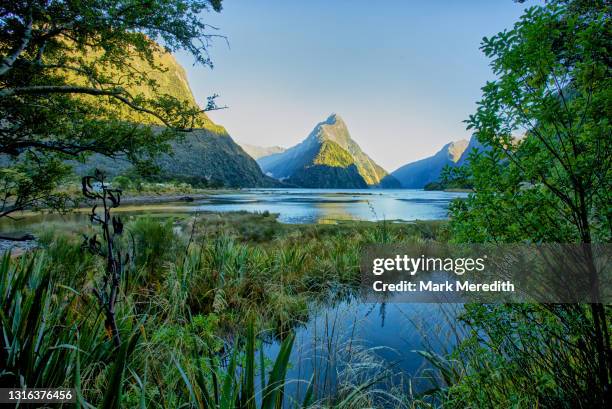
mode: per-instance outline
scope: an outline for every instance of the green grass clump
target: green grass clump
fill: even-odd
[[[158,273],[164,270],[164,264],[169,262],[175,258],[180,246],[180,241],[173,229],[173,219],[159,220],[149,217],[140,217],[127,225],[127,230],[129,233],[129,239],[133,247],[133,261],[135,265],[146,270],[148,279],[159,281]]]
[[[447,354],[439,355],[429,352],[422,353],[435,368],[435,378],[431,377],[433,387],[427,397],[419,400],[423,408],[435,401],[439,407],[451,408],[478,407],[551,408],[599,407],[602,392],[593,384],[592,379],[596,367],[594,361],[595,351],[588,325],[589,305],[573,304],[570,309],[563,305],[527,304],[488,305],[482,304],[468,304],[460,317],[461,321],[469,331],[463,333],[457,347]]]

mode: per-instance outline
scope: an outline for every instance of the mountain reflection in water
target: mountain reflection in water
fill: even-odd
[[[192,205],[199,210],[210,211],[245,211],[278,213],[280,223],[326,223],[338,220],[401,220],[405,221],[416,220],[431,220],[446,219],[449,202],[456,198],[466,197],[467,193],[414,190],[408,189],[368,189],[348,190],[320,189],[254,189],[234,194],[222,194]]]

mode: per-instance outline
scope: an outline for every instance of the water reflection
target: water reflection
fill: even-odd
[[[294,365],[288,370],[287,379],[291,382],[286,386],[287,396],[299,402],[306,392],[308,382],[314,374],[314,382],[320,395],[332,396],[340,386],[354,387],[382,375],[380,382],[388,391],[390,387],[409,389],[416,393],[431,388],[432,382],[425,374],[431,366],[420,352],[425,350],[443,354],[450,351],[457,343],[462,329],[456,318],[462,309],[461,304],[411,304],[390,302],[379,304],[362,302],[358,296],[349,296],[340,301],[315,307],[306,324],[296,329],[296,338],[290,362]],[[273,340],[263,346],[265,355],[273,361],[279,351],[281,342]]]
[[[218,195],[196,205],[199,210],[220,211],[236,211],[240,210],[278,213],[280,222],[289,223],[322,223],[339,220],[430,220],[443,219],[447,217],[448,205],[452,199],[466,197],[466,193],[452,192],[440,192],[402,189],[392,190],[363,189],[349,190],[314,189],[252,189],[239,194]]]
[[[267,212],[279,214],[279,222],[292,224],[315,223],[328,223],[343,220],[399,220],[404,221],[446,219],[450,201],[456,198],[466,197],[465,193],[412,190],[380,190],[372,189],[350,190],[310,189],[253,189],[233,193],[217,194],[192,202],[178,202],[137,205],[123,205],[113,211],[128,215],[170,213],[185,213],[198,211],[228,212],[232,211]],[[87,222],[86,214],[78,212],[62,216],[51,214],[30,214],[20,220],[0,220],[0,231],[7,232],[22,229],[33,224],[60,222]]]

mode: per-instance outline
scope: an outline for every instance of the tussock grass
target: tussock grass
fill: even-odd
[[[293,343],[292,328],[308,320],[310,303],[330,297],[339,286],[354,286],[358,280],[360,247],[381,237],[371,233],[376,223],[358,223],[318,226],[289,226],[278,223],[274,215],[242,213],[222,215],[204,214],[191,218],[138,218],[128,221],[124,238],[118,245],[132,256],[122,278],[121,298],[116,315],[122,342],[119,348],[114,347],[104,327],[104,320],[91,290],[94,282],[103,276],[103,262],[81,250],[82,233],[91,233],[92,228],[77,221],[39,231],[40,249],[16,258],[5,255],[0,266],[2,345],[0,383],[5,386],[76,387],[81,407],[221,408],[225,407],[264,408],[292,407],[362,407],[377,402],[372,397],[379,381],[373,382],[365,375],[385,373],[371,353],[354,345],[350,357],[334,356],[345,363],[332,378],[337,383],[318,390],[313,382],[307,383],[299,401],[284,394],[285,385],[298,381],[285,379]],[[258,334],[263,331],[284,340],[276,360],[261,359],[262,350]],[[385,239],[404,240],[419,234],[419,225],[388,224]],[[337,354],[343,354],[347,346],[337,345]],[[434,228],[436,232],[444,231],[441,225]]]
[[[326,408],[541,407],[589,407],[589,377],[596,369],[585,339],[584,306],[553,312],[554,306],[467,306],[459,323],[455,322],[456,312],[441,311],[448,321],[435,331],[407,316],[405,322],[426,334],[439,333],[439,339],[423,337],[426,349],[420,353],[429,363],[419,376],[409,380],[379,357],[378,349],[349,334],[339,326],[335,317],[324,316],[323,332],[315,334],[310,350],[294,350],[294,328],[311,320],[313,305],[330,303],[341,298],[358,284],[360,250],[369,243],[412,243],[449,238],[444,223],[352,223],[290,226],[277,223],[274,215],[239,213],[221,215],[209,213],[188,217],[135,218],[128,221],[120,250],[133,255],[123,277],[117,322],[123,343],[116,349],[104,327],[104,318],[92,293],[93,284],[104,274],[104,262],[81,250],[82,233],[91,234],[91,227],[74,222],[49,226],[38,232],[40,249],[15,258],[4,254],[0,264],[0,384],[4,387],[75,387],[80,407],[126,408],[278,408],[309,407]],[[312,379],[286,379],[291,365],[307,365],[301,357],[308,357],[314,373]],[[271,338],[283,341],[275,359],[265,358],[262,341]],[[295,354],[301,358],[292,363]]]

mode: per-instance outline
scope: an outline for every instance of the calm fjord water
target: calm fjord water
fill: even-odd
[[[279,213],[279,221],[285,223],[322,223],[340,220],[437,220],[446,218],[450,201],[456,198],[466,197],[467,193],[414,190],[410,189],[253,189],[234,193],[216,195],[192,205],[198,210],[213,211],[242,211]]]
[[[268,212],[277,214],[280,222],[289,224],[330,223],[341,220],[359,220],[366,221],[387,220],[392,221],[437,220],[446,219],[448,214],[448,205],[453,199],[466,197],[467,193],[457,192],[428,191],[409,189],[246,189],[225,193],[215,194],[190,202],[167,202],[148,204],[125,204],[112,211],[116,214],[133,215],[187,213],[199,211],[220,212],[245,211],[254,212]],[[82,211],[62,215],[42,213],[28,214],[16,220],[0,220],[0,232],[21,232],[29,230],[35,225],[44,225],[48,223],[67,221],[88,223],[87,212]]]

